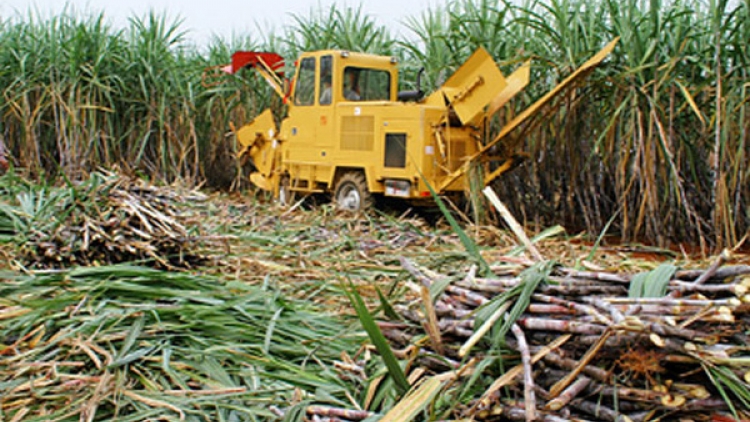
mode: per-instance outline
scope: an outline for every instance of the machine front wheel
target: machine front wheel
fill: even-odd
[[[364,174],[361,172],[349,172],[342,175],[337,182],[334,195],[335,202],[338,209],[354,212],[362,211],[372,207],[374,200],[371,193],[369,192]]]

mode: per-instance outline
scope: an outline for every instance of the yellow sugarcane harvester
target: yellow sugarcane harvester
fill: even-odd
[[[249,178],[258,187],[271,192],[282,202],[288,202],[292,194],[330,193],[339,207],[355,211],[369,207],[375,194],[417,203],[431,199],[430,185],[437,194],[446,195],[461,193],[467,189],[469,171],[474,164],[481,163],[484,170],[483,183],[488,184],[514,166],[523,137],[540,117],[540,111],[561,93],[572,87],[604,59],[614,48],[616,40],[609,44],[533,104],[504,123],[496,134],[488,136],[486,126],[493,116],[529,83],[530,63],[524,64],[507,77],[503,75],[490,55],[480,47],[437,91],[425,96],[421,90],[398,92],[397,60],[392,57],[333,50],[304,53],[298,58],[291,83],[284,80],[282,58],[274,53],[236,52],[224,71],[233,74],[247,67],[257,70],[289,107],[278,128],[270,108],[236,131],[240,158],[252,160],[253,171]]]

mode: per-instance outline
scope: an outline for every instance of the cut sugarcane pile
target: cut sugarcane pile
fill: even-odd
[[[453,370],[475,381],[490,378],[494,382],[475,387],[475,394],[453,409],[452,417],[482,419],[565,420],[573,418],[608,421],[625,420],[640,421],[710,415],[716,412],[749,411],[748,379],[750,364],[747,356],[749,266],[721,267],[723,256],[708,271],[680,271],[666,264],[650,272],[631,277],[614,273],[579,271],[545,262],[528,267],[497,267],[491,277],[478,277],[474,268],[466,274],[440,275],[402,258],[402,266],[412,275],[411,288],[422,297],[414,302],[394,306],[402,321],[380,321],[380,327],[395,349],[407,349],[419,369],[435,372]],[[491,366],[476,364],[494,356],[506,362],[505,373],[489,377]]]
[[[82,182],[59,188],[28,187],[16,193],[15,204],[3,204],[1,220],[5,218],[5,227],[12,227],[20,246],[20,260],[23,265],[35,268],[57,268],[78,265],[97,265],[138,261],[164,267],[185,267],[201,260],[193,253],[198,238],[183,223],[179,204],[204,200],[204,195],[195,192],[181,193],[172,188],[148,185],[142,181],[114,175],[95,173]]]

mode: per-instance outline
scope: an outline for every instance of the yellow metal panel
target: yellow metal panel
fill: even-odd
[[[524,65],[517,69],[510,75],[506,79],[507,84],[505,88],[499,92],[497,96],[493,99],[488,108],[487,112],[487,116],[492,116],[511,99],[525,88],[529,84],[530,70],[530,62],[527,61]]]
[[[259,188],[266,191],[274,191],[275,187],[273,179],[264,176],[259,172],[255,172],[250,175],[250,179],[253,184]]]
[[[487,51],[480,47],[472,55],[445,83],[439,91],[453,108],[462,123],[466,124],[482,113],[484,109],[506,86],[507,82],[492,58]]]
[[[266,141],[272,139],[275,133],[276,127],[273,115],[270,109],[267,109],[249,123],[240,128],[237,132],[237,141],[243,148],[243,153],[246,148],[250,148],[261,138]]]
[[[250,175],[250,180],[261,189],[271,191],[275,189],[275,185],[278,181],[272,175],[277,159],[277,143],[274,139],[276,134],[276,126],[271,110],[267,109],[251,122],[238,130],[236,135],[238,143],[242,146],[239,153],[240,155],[247,154],[252,158],[254,164],[258,171]]]
[[[285,98],[284,82],[266,62],[261,58],[259,58],[260,67],[256,67],[256,69],[267,82],[274,90],[280,98]]]

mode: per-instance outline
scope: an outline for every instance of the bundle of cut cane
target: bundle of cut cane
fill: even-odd
[[[168,187],[158,187],[112,174],[94,173],[87,180],[62,187],[41,187],[28,184],[21,188],[6,202],[0,202],[0,218],[13,228],[14,240],[20,244],[20,260],[23,265],[36,268],[56,268],[77,265],[96,265],[134,261],[149,262],[162,267],[188,266],[199,259],[193,252],[198,237],[183,225],[179,205],[186,202],[204,200],[203,195],[193,192],[182,194]]]
[[[416,362],[429,371],[457,370],[472,377],[474,384],[486,379],[476,393],[455,406],[453,416],[486,419],[497,417],[522,420],[584,418],[599,420],[643,420],[750,410],[750,360],[745,355],[747,340],[750,266],[719,267],[727,260],[723,254],[709,270],[680,271],[672,265],[663,265],[650,272],[633,276],[602,272],[580,271],[543,261],[521,271],[496,268],[496,275],[478,278],[475,266],[465,275],[442,276],[402,258],[402,265],[418,283],[408,283],[421,297],[415,302],[394,306],[403,321],[380,322],[380,328],[394,347],[411,350]],[[503,373],[492,370],[498,361],[521,363]]]

